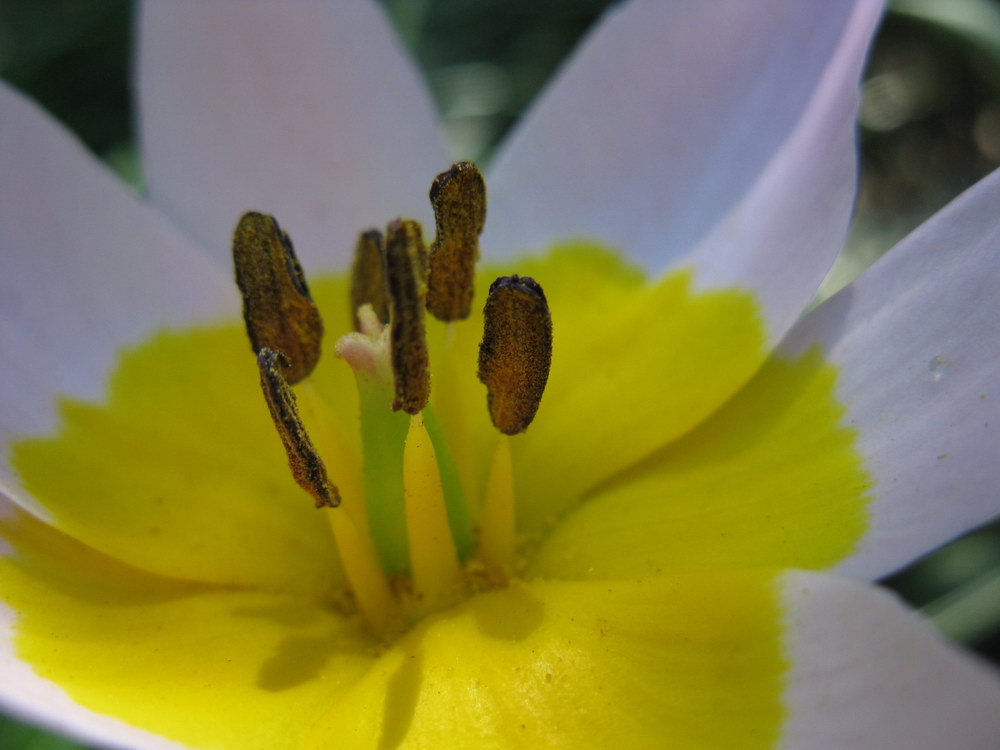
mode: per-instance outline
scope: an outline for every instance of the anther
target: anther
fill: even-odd
[[[532,278],[513,275],[499,278],[491,285],[484,310],[484,335],[480,345],[478,377],[487,386],[489,411],[494,425],[503,433],[513,435],[526,429],[535,416],[547,381],[551,361],[552,339],[551,317],[543,290]]]
[[[454,164],[449,170],[438,175],[433,182],[430,192],[430,198],[435,217],[436,235],[431,248],[427,300],[427,309],[440,320],[447,321],[467,318],[470,313],[474,286],[475,264],[478,257],[478,238],[483,229],[486,215],[486,192],[483,177],[474,163],[465,161]]]
[[[257,358],[262,389],[273,421],[284,446],[292,474],[297,483],[314,498],[317,507],[336,507],[341,503],[338,489],[329,482],[325,466],[312,444],[298,413],[295,396],[283,373],[287,366],[287,359],[281,352],[265,347],[260,350]]]
[[[357,242],[352,272],[352,279],[350,295],[351,308],[356,330],[360,331],[362,322],[357,313],[363,305],[369,304],[380,322],[386,325],[389,321],[389,299],[386,284],[385,253],[383,237],[380,231],[372,229],[362,233]]]
[[[282,352],[285,364],[284,378],[291,384],[299,382],[312,371],[319,359],[323,326],[318,310],[312,300],[300,265],[288,236],[271,216],[250,211],[242,216],[234,232],[233,251],[237,283],[243,298],[245,322],[253,350],[258,354],[265,348]]]
[[[390,348],[395,388],[395,399],[392,406],[393,410],[402,410],[412,415],[419,413],[426,406],[430,392],[429,362],[423,314],[426,291],[426,255],[419,223],[408,220],[398,220],[388,224],[386,241],[386,263],[391,312]]]

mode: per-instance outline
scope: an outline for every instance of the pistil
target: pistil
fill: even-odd
[[[405,521],[403,452],[409,421],[405,415],[390,409],[395,394],[393,364],[390,358],[389,329],[380,325],[370,306],[365,305],[358,312],[362,332],[349,333],[338,341],[335,350],[354,370],[359,396],[365,502],[374,540],[385,569],[392,575],[404,575],[410,572],[410,553]],[[474,546],[471,521],[458,471],[433,409],[427,407],[422,412],[425,429],[434,447],[449,524],[460,559],[466,559],[472,554]]]
[[[359,397],[364,497],[373,539],[383,566],[389,575],[405,575],[409,569],[409,558],[403,499],[403,449],[409,421],[407,415],[389,408],[393,398],[392,383],[369,377],[355,370],[355,374]]]

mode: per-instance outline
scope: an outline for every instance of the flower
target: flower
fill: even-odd
[[[541,280],[552,305],[556,340],[550,384],[536,422],[512,444],[519,527],[536,544],[521,578],[421,619],[379,653],[357,617],[340,616],[325,598],[341,579],[329,531],[286,474],[237,325],[227,257],[232,223],[248,207],[270,210],[290,229],[311,276],[333,261],[351,233],[400,214],[425,218],[426,179],[446,165],[427,103],[374,6],[208,2],[144,5],[140,72],[143,142],[152,209],[125,192],[32,104],[5,88],[0,145],[6,180],[0,211],[2,350],[11,372],[0,405],[5,555],[0,565],[6,623],[0,695],[9,708],[91,741],[130,747],[503,747],[507,746],[986,747],[997,734],[997,680],[866,583],[997,513],[991,434],[998,404],[995,309],[998,177],[988,178],[901,244],[856,283],[804,318],[801,313],[843,240],[852,198],[856,83],[879,3],[670,4],[634,0],[609,15],[510,139],[492,169],[485,253],[495,259],[578,237],[626,251],[655,275],[652,281],[606,252],[575,243],[513,266]],[[327,357],[314,378],[334,417],[355,407],[349,369]],[[313,289],[327,320],[349,325],[345,287],[329,279]],[[471,440],[448,444],[483,460],[479,442],[494,438],[482,410],[463,407]],[[454,363],[474,352],[477,335],[455,326]]]

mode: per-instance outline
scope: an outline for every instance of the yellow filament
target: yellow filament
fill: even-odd
[[[351,589],[364,618],[376,633],[387,634],[396,631],[401,623],[400,612],[381,567],[372,541],[368,533],[361,533],[351,517],[339,508],[327,510],[339,554]]]
[[[457,470],[470,515],[474,517],[476,511],[470,500],[479,496],[466,415],[467,406],[460,365],[467,365],[456,341],[455,322],[449,322],[444,325],[444,339],[441,353],[434,367],[435,376],[432,397],[434,408],[445,430],[449,448]]]
[[[513,557],[515,537],[515,514],[513,480],[509,438],[505,435],[501,435],[494,452],[482,511],[481,522],[480,550],[483,561],[492,574],[506,577]]]
[[[307,418],[313,439],[331,474],[336,477],[341,489],[342,505],[328,514],[338,551],[351,589],[365,619],[375,632],[388,633],[397,629],[401,620],[398,606],[385,576],[369,533],[367,516],[363,501],[361,478],[355,468],[360,462],[344,438],[332,425],[326,415],[328,411],[320,395],[308,379],[296,387],[296,396],[302,412]]]
[[[403,471],[407,529],[413,586],[418,602],[418,609],[429,611],[452,602],[462,591],[464,580],[448,521],[435,451],[420,414],[412,416],[404,450]]]
[[[360,458],[356,450],[349,445],[345,436],[331,422],[329,417],[330,409],[311,381],[307,379],[293,387],[300,413],[318,453],[326,466],[329,475],[340,491],[343,502],[341,507],[350,515],[359,529],[367,532],[368,526],[367,517],[362,499],[363,495],[362,479],[359,470]]]

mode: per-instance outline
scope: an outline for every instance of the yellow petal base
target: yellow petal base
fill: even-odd
[[[584,747],[755,749],[773,747],[781,725],[784,664],[777,588],[773,571],[720,572],[623,581],[515,583],[504,589],[472,597],[449,611],[428,617],[383,654],[376,656],[358,624],[306,599],[277,594],[202,587],[150,577],[99,556],[22,515],[0,521],[0,531],[14,548],[14,557],[0,560],[5,600],[21,613],[17,651],[41,676],[59,683],[81,704],[192,746],[265,750],[350,748],[391,749],[573,748]]]
[[[499,451],[474,368],[482,315],[460,325],[428,324],[432,369],[443,374],[431,397],[479,532],[486,563],[529,554],[533,579],[478,595],[422,619],[383,652],[352,607],[327,514],[342,510],[358,520],[347,531],[365,533],[364,514],[351,509],[362,494],[357,394],[349,367],[330,355],[319,362],[303,404],[332,478],[345,491],[345,508],[318,512],[294,483],[261,399],[252,355],[238,324],[160,335],[121,356],[106,405],[63,402],[58,434],[24,439],[11,448],[24,485],[52,513],[53,529],[19,513],[0,522],[13,554],[0,559],[1,598],[17,612],[16,654],[88,707],[199,747],[280,748],[772,747],[780,731],[783,660],[774,575],[763,566],[827,567],[848,554],[865,530],[868,479],[835,397],[836,372],[816,351],[795,362],[765,361],[763,325],[753,295],[741,290],[701,291],[685,271],[650,283],[609,252],[577,245],[515,267],[484,270],[476,298],[492,277],[515,270],[543,281],[555,323],[551,387],[530,430]],[[349,330],[347,291],[341,279],[312,284],[330,331]],[[483,526],[514,521],[518,535],[483,533]],[[433,458],[416,453],[414,474],[433,469]]]

